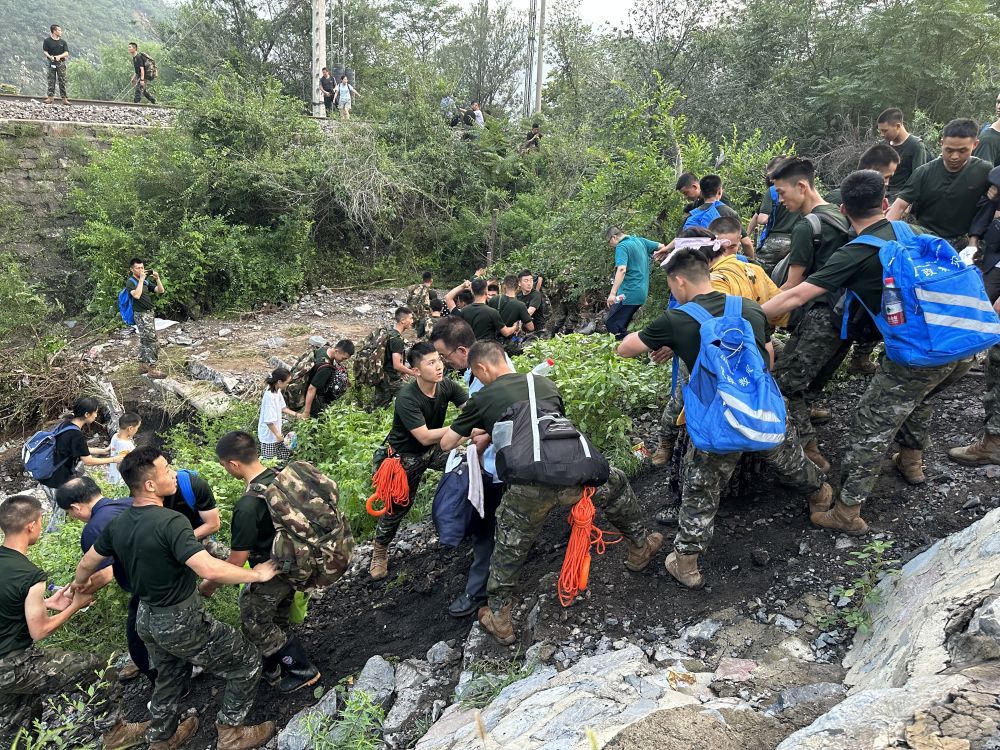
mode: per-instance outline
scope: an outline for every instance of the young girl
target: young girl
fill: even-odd
[[[290,456],[290,450],[284,443],[284,434],[282,430],[282,415],[297,416],[296,412],[287,407],[283,393],[291,381],[291,373],[286,368],[276,368],[265,382],[267,386],[263,394],[258,425],[258,439],[260,443],[262,459],[278,458],[282,462],[287,461]]]
[[[134,438],[141,426],[141,417],[134,413],[124,413],[119,420],[119,431],[112,437],[109,456],[119,456],[123,457],[135,448]],[[107,482],[116,485],[125,483],[119,473],[118,464],[109,464],[106,468]]]

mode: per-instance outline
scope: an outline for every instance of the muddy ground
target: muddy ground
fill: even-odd
[[[557,645],[575,643],[584,653],[604,636],[646,644],[668,640],[683,627],[728,607],[749,617],[761,606],[778,613],[812,591],[825,600],[831,586],[857,574],[842,563],[865,542],[810,528],[802,499],[762,478],[753,497],[728,499],[721,508],[712,549],[701,561],[709,586],[699,593],[680,588],[664,571],[662,554],[651,569],[639,575],[623,569],[624,548],[615,545],[593,563],[589,591],[569,609],[562,609],[552,594],[568,535],[565,511],[552,512],[521,577],[524,601],[517,615],[522,640],[516,647],[494,649],[497,655],[510,657],[543,638]],[[409,527],[397,537],[388,580],[372,584],[364,574],[343,581],[312,605],[309,618],[298,632],[323,674],[322,685],[328,689],[359,671],[371,655],[421,658],[435,641],[465,638],[473,619],[454,620],[445,613],[449,602],[462,590],[471,553],[466,547],[456,551],[438,546],[426,527]],[[998,504],[998,466],[972,470],[949,463],[944,449],[967,440],[981,420],[982,374],[972,374],[938,403],[934,446],[925,457],[929,483],[916,489],[905,484],[887,465],[865,514],[875,537],[894,541],[893,555],[906,560],[938,539],[969,524]],[[846,426],[866,380],[857,376],[834,384],[830,402],[836,418],[819,428],[821,443],[836,472],[849,439]],[[197,707],[202,719],[198,748],[214,741],[213,716],[218,705],[221,683],[211,677],[198,678],[185,705]],[[286,698],[263,685],[251,720],[275,719],[281,726],[293,713],[316,700],[308,690]],[[669,495],[669,470],[648,468],[633,483],[644,511],[651,517]],[[149,690],[139,681],[128,689],[130,715],[141,717]],[[534,631],[526,627],[527,611],[539,603]],[[734,657],[752,646],[728,644]]]

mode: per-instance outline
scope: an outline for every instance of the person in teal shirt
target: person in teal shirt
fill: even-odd
[[[648,296],[650,275],[650,258],[656,251],[666,249],[665,245],[642,237],[627,235],[618,227],[610,227],[605,234],[610,245],[615,251],[616,272],[610,293],[607,300],[608,310],[606,321],[607,330],[621,340],[627,334],[629,325],[636,312],[645,302]]]

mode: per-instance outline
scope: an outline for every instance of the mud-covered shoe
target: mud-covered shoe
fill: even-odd
[[[119,672],[118,677],[118,682],[126,683],[136,679],[141,673],[137,665],[130,660],[126,664]]]
[[[868,533],[869,528],[866,522],[860,517],[861,504],[848,506],[838,500],[831,509],[825,512],[811,514],[810,518],[811,524],[833,531],[840,531],[853,536],[860,536]]]
[[[703,588],[705,584],[704,579],[698,568],[698,554],[683,554],[673,551],[666,557],[665,566],[667,572],[685,587],[696,590]]]
[[[848,374],[853,375],[874,375],[877,371],[877,365],[871,361],[869,356],[852,356],[847,369]]]
[[[948,450],[948,456],[955,462],[968,466],[984,466],[993,464],[1000,465],[1000,435],[984,434],[980,439],[967,446],[956,447]]]
[[[107,732],[103,734],[102,739],[104,750],[123,750],[145,744],[145,734],[151,722],[131,723],[120,721]]]
[[[823,456],[818,447],[817,441],[814,439],[808,442],[803,446],[803,450],[807,458],[815,464],[824,474],[828,474],[831,468],[829,461]]]
[[[817,513],[824,513],[833,507],[833,494],[831,486],[827,483],[823,483],[822,487],[810,496],[808,502],[810,515]]]
[[[260,724],[235,726],[216,723],[218,737],[217,750],[251,750],[268,742],[276,733],[276,724],[272,721],[267,721]]]
[[[624,565],[630,570],[634,572],[638,572],[645,569],[660,550],[664,542],[663,535],[658,532],[647,533],[645,545],[641,546],[634,545],[626,540],[626,544],[628,549],[628,554]]]
[[[516,640],[511,614],[511,604],[505,604],[499,612],[495,612],[488,606],[481,607],[478,613],[478,620],[481,626],[497,640],[502,645],[512,645]]]
[[[386,578],[388,574],[388,546],[375,542],[373,546],[372,559],[370,564],[369,573],[373,580],[380,580]]]
[[[810,413],[809,418],[811,423],[816,425],[825,423],[830,421],[833,417],[832,411],[828,408],[824,407],[815,406],[810,408]]]
[[[667,464],[670,460],[673,452],[674,444],[673,440],[668,439],[661,436],[657,449],[651,456],[651,464],[655,466],[662,466]]]
[[[150,743],[149,750],[175,750],[179,748],[189,741],[196,733],[199,726],[199,722],[197,717],[190,717],[179,724],[172,737],[167,740]]]
[[[901,448],[900,452],[893,455],[892,460],[898,472],[908,484],[915,485],[920,485],[926,483],[926,478],[923,472],[922,461],[922,451],[917,449]]]

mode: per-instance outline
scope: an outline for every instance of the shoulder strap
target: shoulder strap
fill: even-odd
[[[538,420],[537,401],[533,373],[527,373],[527,382],[531,415],[531,421],[533,448],[533,459],[536,463],[541,461],[540,450],[540,438]]]
[[[727,295],[724,314],[726,316],[742,317],[743,303],[743,297],[734,295]]]
[[[196,510],[196,500],[191,479],[193,472],[189,470],[184,469],[177,471],[177,481],[180,492],[185,502],[192,511]]]
[[[704,308],[700,305],[694,302],[689,302],[675,309],[685,313],[701,324],[713,319],[713,316]]]
[[[814,250],[818,250],[822,242],[822,223],[819,216],[810,212],[803,217],[810,226],[812,234],[812,241]]]
[[[856,238],[852,240],[850,244],[858,244],[873,247],[879,250],[887,244],[887,241],[874,236],[865,234],[866,235],[860,235]]]
[[[897,240],[901,241],[910,239],[916,236],[908,223],[904,221],[892,221],[891,224],[895,233]]]

